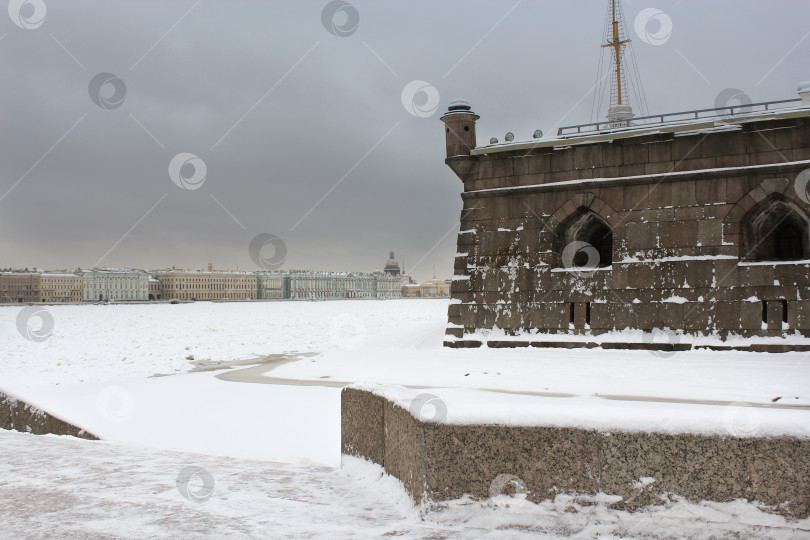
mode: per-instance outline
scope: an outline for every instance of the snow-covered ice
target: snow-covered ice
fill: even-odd
[[[86,428],[106,440],[100,443],[60,437],[38,437],[1,431],[0,537],[19,536],[203,536],[207,535],[373,537],[399,533],[406,537],[508,537],[579,534],[663,535],[669,526],[692,536],[760,535],[795,537],[807,533],[808,523],[784,522],[745,502],[693,505],[677,500],[652,512],[633,515],[610,510],[604,505],[561,498],[538,505],[517,501],[454,501],[436,509],[413,509],[397,481],[358,460],[340,461],[340,386],[351,383],[371,385],[406,402],[417,392],[430,391],[447,403],[447,421],[479,421],[718,433],[746,436],[785,433],[810,437],[808,388],[810,365],[804,353],[770,354],[700,351],[676,354],[613,350],[521,349],[443,349],[448,300],[405,299],[376,301],[213,303],[165,305],[48,306],[55,323],[52,337],[39,343],[26,340],[15,328],[20,307],[0,307],[0,348],[3,352],[0,388]],[[197,506],[179,497],[173,482],[183,465],[201,465],[215,477],[217,489],[207,503]],[[27,521],[42,528],[24,528]]]
[[[339,385],[353,383],[428,387],[448,403],[448,422],[494,421],[530,425],[573,425],[591,428],[716,433],[748,436],[786,434],[810,437],[810,362],[804,353],[773,354],[699,351],[672,353],[588,349],[492,349],[460,350],[443,348],[447,300],[379,301],[224,303],[136,306],[49,306],[55,322],[52,338],[42,343],[29,342],[13,331],[3,333],[4,369],[0,387],[78,424],[107,440],[142,443],[160,447],[258,459],[309,459],[334,466],[339,460]],[[241,384],[216,378],[222,371],[190,373],[201,362],[207,365],[282,354],[289,361],[243,380],[281,385]],[[303,424],[315,428],[271,443],[266,436],[251,433],[257,422],[273,433],[286,433]],[[12,329],[18,308],[0,308],[0,322]],[[620,339],[621,335],[605,335],[604,340]],[[292,385],[306,380],[306,388]]]

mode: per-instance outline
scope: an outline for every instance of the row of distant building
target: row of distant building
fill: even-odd
[[[316,300],[365,298],[438,297],[449,296],[450,280],[433,280],[418,285],[399,266],[392,251],[384,272],[358,273],[320,272],[295,270],[247,272],[233,271],[215,271],[211,262],[206,271],[170,270],[153,271],[121,268],[98,268],[60,272],[29,270],[0,272],[0,303],[59,303],[187,300],[212,300],[311,299]]]

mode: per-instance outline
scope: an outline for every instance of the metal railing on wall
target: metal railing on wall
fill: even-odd
[[[615,120],[561,127],[558,129],[557,136],[562,137],[596,133],[621,129],[706,119],[717,118],[768,111],[785,108],[790,104],[801,103],[800,97],[794,99],[745,104],[716,108],[695,110],[632,118],[628,120]]]

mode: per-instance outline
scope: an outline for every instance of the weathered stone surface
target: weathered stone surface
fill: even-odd
[[[32,406],[17,398],[0,392],[0,428],[36,434],[45,434],[66,435],[98,441],[98,437],[81,428],[64,421],[49,413]]]
[[[384,406],[387,402],[381,397],[369,392],[347,388],[342,391],[341,398],[341,444],[343,453],[363,456],[376,463],[385,465]]]
[[[780,337],[787,330],[810,335],[810,309],[800,303],[810,301],[810,264],[799,261],[787,264],[746,264],[742,246],[747,214],[768,197],[780,196],[798,211],[810,216],[810,205],[797,195],[795,179],[809,164],[789,162],[796,151],[810,151],[810,117],[741,123],[741,130],[702,134],[656,134],[585,145],[470,156],[479,162],[475,180],[465,183],[464,208],[479,208],[463,216],[462,231],[476,230],[476,234],[459,234],[457,252],[468,254],[455,259],[455,274],[472,278],[453,282],[452,297],[479,305],[483,309],[449,314],[467,329],[498,328],[512,334],[531,329],[552,333],[569,330],[570,304],[576,304],[573,331],[601,332],[626,328],[647,329],[664,327],[692,332]],[[594,272],[558,272],[564,261],[560,239],[568,219],[590,211],[612,229],[612,267]],[[760,299],[775,303],[763,322]],[[652,163],[661,176],[633,176],[649,173]],[[787,324],[782,323],[783,300],[787,302]],[[592,309],[590,325],[585,319],[589,303]],[[497,187],[486,183],[497,175]],[[582,182],[560,184],[570,179]]]
[[[656,479],[650,490],[654,494],[665,492],[675,493],[693,501],[704,499],[723,502],[741,498],[760,501],[775,507],[788,503],[790,507],[782,510],[797,516],[810,515],[810,460],[810,441],[785,437],[763,438],[713,437],[686,434],[680,435],[618,432],[599,436],[599,449],[604,465],[601,469],[601,487],[603,491],[631,497],[636,493],[630,486],[633,478],[650,477]]]
[[[695,502],[707,500],[724,502],[740,498],[769,504],[778,512],[798,518],[810,516],[810,440],[785,437],[747,438],[686,434],[664,434],[637,432],[602,432],[577,428],[447,424],[421,421],[404,409],[365,390],[347,388],[342,391],[342,453],[366,458],[384,466],[387,472],[399,478],[416,502],[455,499],[467,494],[483,499],[505,487],[495,479],[517,478],[527,490],[529,499],[536,502],[553,498],[559,493],[582,494],[604,493],[623,497],[619,507],[631,510],[660,502],[659,495],[674,494]],[[652,478],[654,482],[642,488],[636,486],[641,478]]]

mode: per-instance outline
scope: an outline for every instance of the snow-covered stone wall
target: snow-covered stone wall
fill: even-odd
[[[489,153],[477,148],[471,156],[454,157],[448,161],[466,160],[463,200],[446,344],[466,347],[465,338],[482,330],[503,330],[507,335],[544,334],[596,334],[625,329],[643,330],[668,329],[686,334],[753,337],[810,336],[810,113],[809,109],[790,118],[743,119],[731,129],[646,134],[578,145],[573,138],[566,145],[509,151],[508,147]]]
[[[604,432],[579,428],[457,424],[417,420],[407,409],[377,392],[351,387],[342,390],[342,453],[362,457],[382,465],[388,473],[400,479],[416,502],[453,500],[468,494],[480,500],[504,493],[522,492],[534,503],[554,498],[557,494],[604,495],[612,497],[613,507],[632,510],[662,502],[662,497],[682,497],[695,502],[705,500],[721,502],[742,499],[763,503],[775,512],[799,518],[810,516],[810,440],[790,437],[729,437],[694,434],[674,434],[635,432]]]
[[[36,434],[44,434],[67,435],[96,441],[98,437],[60,419],[13,396],[0,392],[0,429],[13,430]]]

